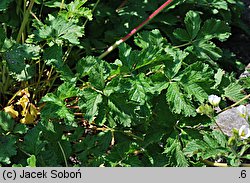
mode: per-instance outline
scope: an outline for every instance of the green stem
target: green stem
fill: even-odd
[[[28,8],[24,13],[23,20],[20,28],[18,34],[16,41],[16,42],[20,43],[21,39],[22,36],[25,28],[28,22],[30,13],[34,4],[34,1],[36,0],[31,0],[29,4]]]
[[[61,11],[64,5],[64,0],[62,0],[61,3],[59,13]]]
[[[92,10],[92,14],[94,12],[96,8],[100,1],[101,0],[97,0],[97,1],[94,6]],[[85,27],[87,23],[87,22],[90,20],[86,19],[83,25],[83,27]]]
[[[225,137],[226,135],[222,130],[216,121],[213,116],[208,116],[212,121],[213,122],[215,123],[218,128],[222,133]]]
[[[173,47],[175,48],[179,48],[191,45],[193,43],[191,42],[187,42],[189,43],[185,43],[181,45],[175,46]]]
[[[232,108],[238,105],[245,100],[250,98],[250,94],[248,94],[248,95],[238,101],[230,106],[225,108],[224,109],[220,111],[220,113],[227,110]]]
[[[63,156],[65,162],[65,166],[68,167],[67,159],[64,151],[59,141],[57,142],[59,146]]]
[[[157,15],[169,5],[173,0],[168,0],[163,4],[156,10],[145,20],[135,28],[128,34],[124,37],[117,41],[111,46],[102,54],[98,57],[101,59],[103,58],[111,52],[116,48],[122,43],[124,42],[136,33]]]

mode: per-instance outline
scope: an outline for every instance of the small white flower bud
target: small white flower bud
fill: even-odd
[[[237,107],[237,109],[239,113],[239,114],[242,118],[246,118],[247,116],[247,110],[246,106],[242,105],[241,105]]]
[[[250,137],[250,129],[245,125],[241,126],[241,128],[239,130],[239,135],[241,139],[246,139]]]
[[[214,107],[218,106],[221,100],[221,97],[219,97],[216,95],[209,95],[208,98],[209,103],[214,106],[216,106]]]

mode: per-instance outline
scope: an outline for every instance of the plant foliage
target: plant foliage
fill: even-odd
[[[209,104],[208,96],[214,94],[222,97],[221,108],[227,108],[230,103],[239,101],[247,95],[249,84],[247,79],[238,80],[232,72],[226,72],[223,66],[227,65],[226,52],[222,45],[232,36],[231,27],[241,20],[240,16],[243,5],[240,0],[229,0],[175,1],[133,37],[105,58],[101,59],[97,56],[109,45],[125,35],[165,1],[104,1],[72,0],[28,1],[27,8],[24,1],[5,0],[0,2],[0,76],[0,166],[109,166],[113,167],[152,166],[206,166],[206,161],[217,161],[220,157],[230,166],[240,166],[243,160],[249,158],[249,141],[240,141],[236,131],[231,139],[215,128],[215,108]]]

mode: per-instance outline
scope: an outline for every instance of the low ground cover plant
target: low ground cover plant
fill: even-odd
[[[241,19],[245,6],[241,0],[175,0],[169,1],[161,0],[155,1],[103,0],[3,0],[0,3],[0,166],[66,166],[149,167],[178,166],[182,167],[195,166],[249,166],[250,118],[249,98],[250,80],[246,66],[248,61],[241,59],[225,46],[234,34],[234,30],[239,30],[245,35],[250,37],[248,25]],[[228,129],[218,120],[218,116],[229,109],[235,109],[236,120]],[[244,72],[244,76],[238,77]]]

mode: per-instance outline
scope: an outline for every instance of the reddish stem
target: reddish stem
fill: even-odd
[[[135,28],[128,34],[124,37],[122,38],[118,41],[117,41],[110,47],[101,55],[98,57],[101,59],[103,58],[111,52],[122,43],[124,42],[137,32],[151,20],[157,15],[173,1],[174,0],[168,0],[163,4],[156,10],[145,20],[138,26]]]

